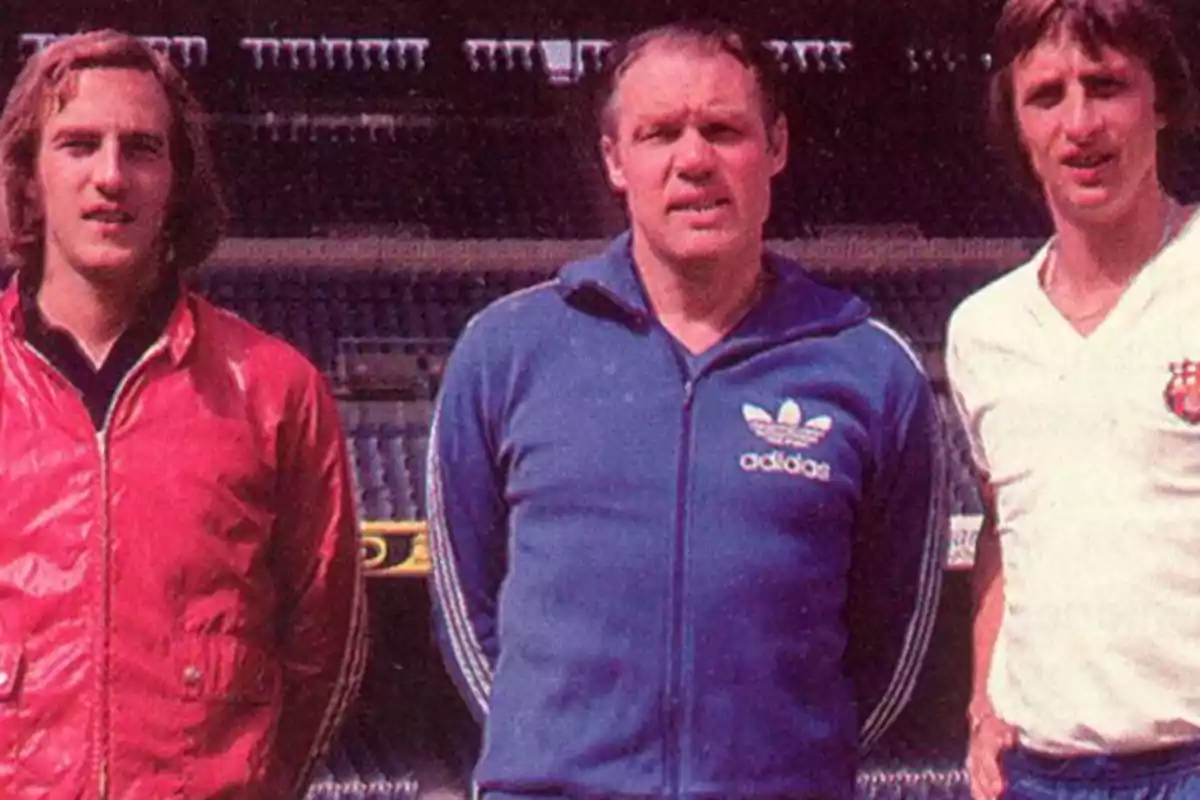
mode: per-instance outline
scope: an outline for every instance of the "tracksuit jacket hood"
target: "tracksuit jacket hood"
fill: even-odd
[[[500,300],[471,321],[447,366],[431,441],[429,509],[439,636],[452,674],[485,726],[484,749],[474,777],[486,797],[841,797],[851,794],[858,751],[885,730],[907,700],[931,630],[943,545],[936,411],[932,393],[910,350],[869,316],[861,300],[817,283],[786,258],[764,256],[773,278],[764,296],[724,341],[689,360],[649,311],[625,236],[600,257],[569,265],[552,281]]]
[[[864,322],[869,316],[869,307],[855,295],[828,287],[815,281],[793,263],[769,252],[764,254],[764,267],[775,285],[765,295],[757,317],[769,324],[750,327],[740,326],[733,334],[738,349],[768,345],[772,342],[829,332]],[[657,324],[631,257],[631,236],[624,234],[613,241],[604,254],[595,258],[579,261],[564,267],[557,276],[556,286],[567,301],[587,304],[589,296],[596,295],[607,300],[615,313],[620,313],[631,328],[644,331]]]

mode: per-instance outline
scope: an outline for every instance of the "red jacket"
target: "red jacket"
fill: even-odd
[[[293,349],[192,294],[181,297],[161,338],[127,375],[114,398],[102,431],[96,431],[79,393],[22,338],[23,325],[14,281],[0,300],[0,798],[59,798],[284,798],[300,794],[361,680],[365,652],[359,546],[347,456],[336,407],[318,371]]]

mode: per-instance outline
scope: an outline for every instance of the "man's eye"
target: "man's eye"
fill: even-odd
[[[83,154],[88,153],[95,149],[95,144],[91,140],[83,139],[67,139],[61,143],[60,147],[70,153],[75,154]]]
[[[1034,91],[1027,96],[1024,104],[1039,108],[1048,108],[1053,106],[1058,102],[1061,97],[1061,92],[1057,89],[1048,87]]]
[[[161,147],[152,142],[136,142],[129,145],[127,149],[128,154],[132,157],[143,159],[152,159],[158,156],[161,151]]]
[[[706,127],[705,132],[705,137],[712,141],[730,141],[736,139],[740,136],[740,130],[734,126],[722,123],[717,123]]]
[[[640,138],[647,141],[653,141],[662,142],[672,140],[677,134],[676,129],[669,127],[658,126],[647,129]]]
[[[1121,93],[1125,87],[1125,83],[1115,78],[1102,78],[1090,82],[1088,87],[1091,95],[1098,97],[1112,97]]]

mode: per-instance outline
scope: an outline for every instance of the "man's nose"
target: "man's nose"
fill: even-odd
[[[93,181],[97,188],[107,194],[118,193],[126,187],[128,182],[128,165],[119,143],[114,141],[105,141],[96,152],[93,165]]]
[[[1092,138],[1101,128],[1103,123],[1102,115],[1095,101],[1082,92],[1070,93],[1065,102],[1065,110],[1066,117],[1064,127],[1067,136],[1074,141],[1086,141]]]
[[[701,132],[689,129],[680,138],[676,144],[675,166],[677,171],[683,176],[695,179],[705,177],[713,170],[715,151],[713,145]]]

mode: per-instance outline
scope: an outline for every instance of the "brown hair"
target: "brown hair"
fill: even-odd
[[[53,110],[62,108],[77,91],[76,73],[88,68],[127,68],[152,74],[164,89],[172,116],[169,144],[172,163],[173,186],[163,232],[166,255],[165,269],[178,275],[197,266],[212,253],[224,232],[228,214],[216,176],[200,106],[180,73],[167,58],[133,36],[112,30],[102,30],[65,37],[33,55],[17,77],[0,119],[0,252],[7,251],[21,271],[41,271],[44,248],[43,211],[31,200],[42,128]]]
[[[650,29],[618,42],[605,53],[596,105],[599,125],[602,135],[612,135],[617,92],[622,77],[650,46],[666,42],[694,47],[706,52],[724,53],[733,57],[754,75],[759,92],[764,124],[769,135],[774,124],[783,113],[784,95],[782,71],[775,54],[758,39],[739,29],[719,22],[706,21],[674,23]]]
[[[1170,16],[1156,0],[1007,0],[996,27],[991,78],[988,91],[988,121],[992,144],[1015,168],[1021,181],[1029,188],[1040,188],[1022,147],[1015,114],[1013,90],[1013,65],[1049,36],[1063,30],[1080,42],[1090,56],[1098,58],[1101,47],[1107,46],[1138,58],[1146,64],[1153,78],[1156,92],[1156,107],[1167,123],[1160,136],[1160,150],[1170,154],[1178,137],[1193,129],[1196,116],[1196,95],[1188,62],[1176,41]]]

